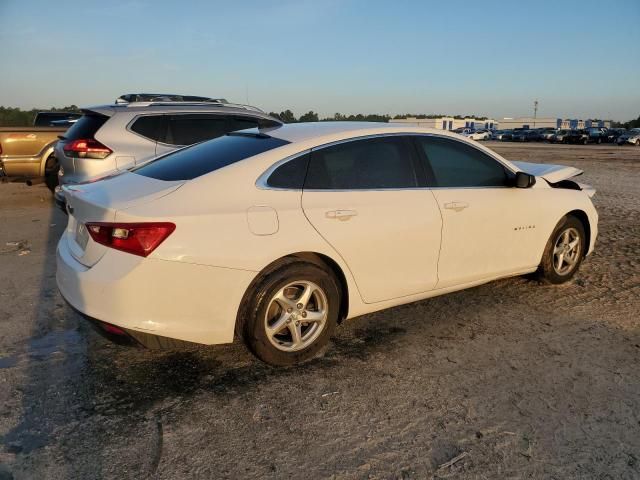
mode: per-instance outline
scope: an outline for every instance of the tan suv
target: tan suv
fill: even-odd
[[[52,191],[57,184],[58,165],[54,153],[54,146],[60,136],[76,121],[80,114],[69,112],[39,112],[35,117],[34,126],[28,127],[19,126],[5,127],[0,127],[0,176],[5,176],[17,180],[23,180],[29,183],[35,183],[43,179]]]

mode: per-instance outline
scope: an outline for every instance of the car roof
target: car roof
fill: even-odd
[[[248,108],[243,106],[236,106],[216,104],[182,102],[168,103],[156,102],[158,103],[122,104],[114,104],[100,105],[88,107],[81,109],[85,113],[96,113],[110,117],[119,113],[130,113],[134,115],[144,113],[155,113],[159,114],[174,113],[214,113],[235,114],[263,118],[267,118],[279,122],[279,120],[257,109]]]
[[[338,139],[389,133],[434,133],[460,138],[457,134],[442,130],[423,127],[419,127],[398,123],[368,122],[338,122],[329,121],[325,122],[316,122],[284,124],[276,127],[261,129],[259,132],[294,143],[300,143],[308,141],[323,141],[333,138]]]

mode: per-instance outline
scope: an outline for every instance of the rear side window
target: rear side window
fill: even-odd
[[[426,168],[432,172],[436,187],[472,187],[505,186],[507,179],[507,173],[505,169],[499,162],[477,149],[457,140],[435,137],[416,137],[419,147],[424,151],[427,162]]]
[[[397,137],[384,137],[380,138],[353,141],[321,149],[313,152],[304,188],[308,189],[327,190],[374,189],[389,188],[416,188],[418,184],[412,156],[403,138]]]
[[[277,167],[269,177],[267,181],[267,185],[274,188],[293,189],[302,189],[306,177],[310,154],[306,154],[289,161]]]
[[[64,133],[64,138],[68,140],[89,139],[93,138],[98,130],[102,127],[109,117],[103,115],[93,114],[88,115],[84,115]]]
[[[137,174],[164,181],[190,180],[261,153],[280,147],[289,143],[284,140],[263,135],[230,134],[168,154],[142,166],[132,170]]]
[[[169,115],[168,119],[166,135],[164,139],[164,143],[175,145],[192,145],[207,140],[219,137],[228,132],[226,117],[215,115],[185,114],[183,115]]]
[[[131,126],[132,131],[144,137],[154,141],[158,141],[162,133],[163,121],[163,116],[159,115],[148,115],[144,116],[138,117]]]

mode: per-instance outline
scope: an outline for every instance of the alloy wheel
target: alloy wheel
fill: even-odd
[[[579,260],[582,248],[580,235],[577,229],[571,227],[564,230],[558,237],[555,243],[553,253],[553,268],[558,275],[565,275],[571,272]]]
[[[264,324],[267,337],[272,345],[283,352],[293,352],[302,350],[310,346],[321,334],[327,322],[328,312],[328,302],[326,293],[315,283],[304,280],[298,280],[290,283],[279,289],[271,299],[265,314]]]

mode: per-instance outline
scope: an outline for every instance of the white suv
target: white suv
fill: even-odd
[[[128,94],[120,97],[112,104],[83,109],[84,114],[58,141],[55,148],[55,154],[60,166],[59,184],[81,183],[95,180],[146,162],[151,159],[179,148],[221,136],[229,132],[248,128],[278,126],[283,123],[255,107],[230,103],[223,99],[214,99],[203,97],[156,94]]]

